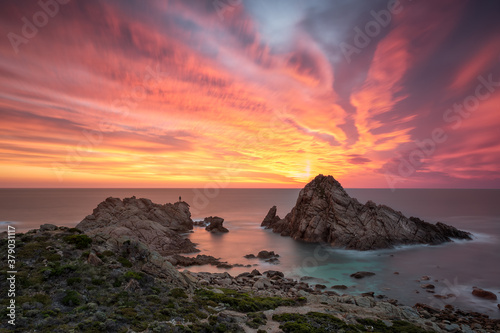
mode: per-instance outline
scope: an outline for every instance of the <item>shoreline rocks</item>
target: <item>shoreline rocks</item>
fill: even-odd
[[[397,245],[418,244],[428,244],[435,245],[452,241],[452,238],[471,240],[471,234],[440,222],[433,224],[421,220],[415,217],[406,218],[402,213],[384,205],[377,205],[370,200],[365,204],[359,203],[357,199],[350,197],[340,184],[331,176],[319,175],[300,191],[295,207],[282,219],[277,216],[275,205],[270,209],[263,221],[260,225],[284,236],[289,236],[296,240],[324,244],[334,247],[357,250],[369,250],[391,248]]]
[[[229,232],[229,230],[223,226],[224,219],[217,216],[209,216],[211,217],[206,217],[203,222],[207,225],[205,229],[206,230],[212,233],[225,233]]]

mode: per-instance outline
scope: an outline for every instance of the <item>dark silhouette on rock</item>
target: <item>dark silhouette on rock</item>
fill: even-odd
[[[209,231],[213,233],[225,233],[229,232],[229,230],[223,226],[224,219],[216,216],[213,217],[211,216],[204,219],[204,222],[208,224],[205,229],[205,230]]]
[[[416,244],[429,244],[433,245],[450,242],[452,238],[471,240],[471,234],[440,222],[434,224],[428,223],[414,217],[407,218],[402,213],[384,205],[377,205],[372,201],[362,204],[347,194],[338,181],[331,176],[319,175],[306,186],[300,192],[294,208],[283,220],[276,215],[276,206],[271,207],[261,225],[285,236],[289,236],[297,240],[327,244],[333,247],[360,250],[367,250],[391,248],[397,245]]]

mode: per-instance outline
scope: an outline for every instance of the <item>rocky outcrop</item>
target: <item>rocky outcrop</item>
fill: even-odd
[[[428,244],[435,245],[450,241],[454,238],[459,239],[471,239],[471,234],[442,223],[431,224],[414,217],[407,218],[402,213],[384,205],[376,205],[372,200],[363,205],[347,194],[338,181],[331,176],[318,175],[315,179],[305,186],[300,192],[294,208],[283,220],[276,215],[276,207],[271,208],[261,225],[285,236],[289,236],[297,240],[327,244],[334,247],[359,250],[368,250],[390,248],[396,245],[415,244]]]
[[[157,252],[162,255],[196,252],[195,244],[181,235],[182,232],[187,232],[193,228],[193,224],[188,204],[184,202],[178,202],[164,205],[156,204],[147,199],[126,198],[122,200],[110,197],[103,201],[91,213],[75,227],[89,235],[98,237],[116,247],[124,242],[132,240],[146,245],[149,249]]]
[[[210,217],[206,217],[204,220],[205,223],[208,224],[205,229],[210,232],[215,233],[225,233],[229,232],[229,230],[223,226],[224,219],[216,216],[212,217],[211,215]]]

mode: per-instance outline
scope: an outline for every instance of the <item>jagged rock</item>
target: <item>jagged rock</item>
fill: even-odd
[[[475,289],[471,292],[474,296],[486,299],[493,300],[497,300],[497,296],[492,292],[484,290],[480,288],[473,288]]]
[[[90,253],[87,260],[88,263],[94,266],[99,266],[103,264],[103,261],[93,253]]]
[[[261,226],[266,227],[268,227],[272,225],[280,220],[279,216],[276,215],[277,209],[276,205],[275,207],[274,205],[269,211],[262,223]]]
[[[140,285],[138,281],[134,279],[131,279],[124,288],[124,290],[129,291],[137,291],[141,289]]]
[[[361,272],[357,272],[350,275],[350,277],[357,278],[355,279],[360,279],[366,277],[375,275],[375,273],[371,272],[363,271],[359,271]]]
[[[267,259],[276,258],[280,256],[273,251],[271,251],[263,250],[258,253],[257,258],[262,259]]]
[[[371,201],[362,204],[347,194],[338,181],[331,176],[318,175],[315,179],[305,186],[300,192],[294,208],[284,219],[279,219],[276,215],[276,209],[271,208],[261,225],[285,236],[289,236],[297,240],[327,244],[334,247],[359,250],[367,250],[387,248],[405,244],[438,244],[451,241],[452,238],[465,239],[471,239],[471,234],[439,222],[435,224],[428,223],[414,217],[407,218],[402,213],[384,205],[377,205]]]
[[[216,216],[212,217],[211,215],[210,217],[206,217],[204,220],[205,223],[208,224],[205,229],[213,233],[224,233],[229,232],[229,230],[223,226],[224,219]]]
[[[135,240],[147,245],[149,249],[156,251],[163,255],[196,252],[195,244],[178,233],[189,231],[193,226],[188,204],[183,202],[161,205],[153,203],[148,199],[126,198],[122,200],[110,197],[103,201],[93,210],[93,214],[86,217],[76,227],[90,236],[97,236],[113,246],[128,239]]]

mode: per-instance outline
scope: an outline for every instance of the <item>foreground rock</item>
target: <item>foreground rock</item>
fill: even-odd
[[[407,218],[402,213],[384,205],[377,205],[370,200],[365,204],[359,203],[355,198],[351,198],[337,181],[331,176],[319,175],[301,190],[295,206],[292,210],[283,220],[276,215],[276,207],[271,208],[261,225],[285,236],[289,236],[297,240],[326,244],[335,247],[358,250],[368,250],[390,248],[397,245],[414,244],[428,244],[435,245],[450,241],[454,238],[459,239],[471,239],[471,234],[442,223],[431,224],[414,217]]]
[[[130,241],[140,242],[150,249],[162,255],[196,252],[195,244],[180,234],[191,230],[193,226],[188,203],[182,202],[162,205],[154,203],[148,199],[126,198],[122,200],[109,197],[94,209],[93,213],[80,222],[76,227],[91,236],[96,236],[108,243],[116,250],[123,242]]]
[[[16,332],[177,332],[255,332],[259,330],[266,332],[313,332],[318,331],[347,332],[483,332],[499,332],[500,320],[493,320],[482,314],[462,312],[448,305],[443,311],[424,304],[417,304],[413,307],[398,305],[396,300],[380,300],[370,291],[359,296],[341,295],[333,291],[323,291],[323,285],[312,286],[305,282],[287,278],[282,272],[271,270],[261,273],[255,270],[234,276],[227,273],[207,273],[179,272],[163,257],[135,241],[123,242],[115,252],[102,239],[86,235],[73,228],[59,227],[32,231],[25,234],[16,234],[16,265],[21,268],[15,276],[22,287],[16,290]],[[6,233],[1,233],[0,253],[7,253],[8,245]],[[13,326],[4,320],[0,322],[0,331],[11,332]],[[7,279],[0,279],[0,290],[9,289]]]
[[[497,300],[497,296],[492,292],[484,290],[480,288],[473,288],[475,289],[471,292],[474,296],[490,300]]]
[[[223,226],[224,219],[216,216],[213,217],[211,216],[205,218],[204,221],[205,224],[208,224],[205,229],[210,232],[215,233],[225,233],[229,232],[229,230]]]

